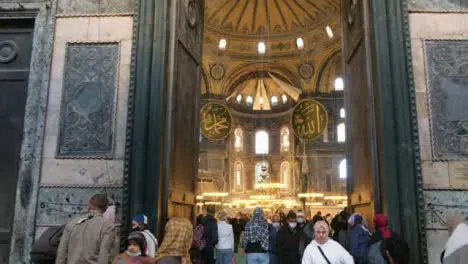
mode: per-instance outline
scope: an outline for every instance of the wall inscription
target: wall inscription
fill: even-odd
[[[301,139],[306,140],[314,140],[320,137],[327,126],[328,122],[328,116],[326,108],[319,102],[313,99],[309,99],[299,103],[293,111],[291,124],[295,134]]]
[[[450,185],[454,188],[467,188],[468,186],[468,163],[466,162],[465,162],[454,161],[449,163],[449,173]]]
[[[232,119],[229,110],[225,105],[217,103],[209,103],[202,107],[200,112],[201,118],[201,123],[200,121],[202,135],[208,139],[216,141],[225,139],[229,134],[231,130],[232,126]]]
[[[466,104],[468,97],[468,41],[458,40],[433,40],[425,42],[427,84],[429,96],[431,123],[433,158],[435,160],[458,160],[468,158],[468,104]]]
[[[81,158],[85,157],[96,158],[111,158],[113,154],[115,104],[119,47],[117,43],[110,43],[102,44],[96,43],[94,44],[68,44],[66,58],[63,81],[59,136],[57,150],[57,158]]]

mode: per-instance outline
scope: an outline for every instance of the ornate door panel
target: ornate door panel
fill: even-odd
[[[372,72],[371,61],[372,57],[369,43],[369,34],[367,34],[369,16],[367,13],[369,0],[342,0],[343,51],[345,87],[345,102],[347,113],[347,142],[348,190],[350,197],[350,206],[352,211],[362,213],[367,219],[368,223],[373,223],[370,218],[379,204],[378,190],[374,187],[378,181],[378,174],[375,170],[375,139],[375,135]]]
[[[23,21],[9,20],[7,24],[5,20],[0,20],[0,259],[0,263],[8,263],[8,257],[10,249],[10,241],[12,224],[15,208],[15,199],[23,131],[23,126],[25,107],[27,95],[27,88],[32,47],[32,41],[34,21]]]
[[[201,57],[203,17],[203,0],[172,0],[171,5],[171,15],[175,16],[171,29],[171,34],[175,34],[171,39],[170,46],[169,73],[169,97],[171,101],[169,108],[171,121],[170,144],[170,165],[168,186],[169,192],[168,217],[178,216],[191,219],[194,215],[195,203],[195,182],[198,169],[199,117],[199,106],[201,75]]]

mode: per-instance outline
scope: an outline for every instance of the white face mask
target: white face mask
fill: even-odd
[[[290,222],[289,225],[290,228],[292,229],[296,228],[297,224],[296,222]]]
[[[298,218],[297,221],[299,223],[303,223],[304,221],[304,219],[302,218]]]
[[[273,225],[272,226],[275,228],[279,228],[280,224],[280,223],[275,222],[271,224]]]

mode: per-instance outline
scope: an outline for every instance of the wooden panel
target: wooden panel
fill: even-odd
[[[364,29],[364,8],[368,1],[347,0],[342,2],[343,13],[342,14],[342,24],[344,36],[343,41],[345,88],[345,104],[347,116],[347,145],[346,149],[348,172],[348,192],[350,196],[350,200],[351,210],[361,213],[365,216],[367,221],[371,221],[374,213],[374,174],[372,164],[372,146],[376,143],[372,141],[374,130],[372,119],[372,85],[369,80],[371,79],[368,64],[370,60],[366,57],[369,53]]]
[[[28,76],[32,46],[32,34],[33,23],[23,23],[26,21],[18,21],[12,20],[10,24],[0,30],[0,115],[0,215],[0,263],[7,263],[10,249],[10,241],[15,202],[17,181],[23,132],[23,126],[25,107],[27,95]]]

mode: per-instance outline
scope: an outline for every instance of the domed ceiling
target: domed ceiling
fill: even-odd
[[[206,20],[205,29],[210,30],[224,36],[240,37],[244,38],[249,36],[257,40],[259,36],[267,36],[270,38],[281,38],[289,36],[292,34],[302,34],[321,26],[325,26],[330,19],[330,16],[339,12],[339,0],[325,0],[320,1],[308,0],[217,0],[215,1],[206,1],[205,18]]]
[[[328,25],[336,29],[335,35],[339,34],[339,29],[340,0],[213,0],[205,0],[205,43],[217,45],[220,38],[226,38],[228,43],[227,53],[231,54],[257,55],[257,41],[265,41],[269,55],[296,52],[296,38],[302,37],[308,49],[324,41],[330,42],[325,33],[325,27]],[[293,53],[297,57],[297,52]]]

